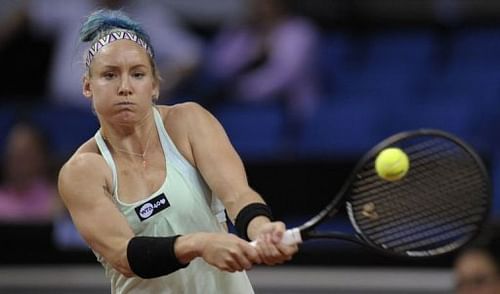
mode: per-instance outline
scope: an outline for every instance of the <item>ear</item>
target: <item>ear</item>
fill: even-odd
[[[85,75],[83,79],[82,92],[85,97],[90,99],[91,97],[92,99],[92,92],[90,82],[88,75]]]

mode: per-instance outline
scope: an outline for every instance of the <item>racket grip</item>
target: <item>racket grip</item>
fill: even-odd
[[[285,245],[289,245],[298,244],[303,242],[300,232],[299,228],[294,228],[285,231],[281,241],[281,243]],[[253,240],[255,241],[250,242],[250,246],[251,245],[255,247],[257,244],[257,240]]]
[[[292,229],[286,230],[281,241],[282,244],[289,245],[298,244],[303,242],[299,228],[294,228]]]

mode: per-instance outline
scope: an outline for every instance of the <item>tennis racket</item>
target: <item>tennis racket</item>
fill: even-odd
[[[491,185],[487,171],[479,156],[469,146],[453,135],[437,130],[417,130],[396,134],[386,139],[371,149],[359,162],[345,184],[322,211],[301,226],[287,230],[281,242],[288,244],[300,243],[312,239],[340,239],[368,246],[390,254],[413,257],[435,256],[450,252],[466,244],[477,235],[488,216],[491,199]],[[398,147],[408,155],[410,162],[410,169],[402,179],[395,181],[387,181],[378,176],[374,167],[375,160],[380,151],[390,147]],[[321,231],[318,226],[335,215],[343,202],[355,233],[351,234],[329,231]]]

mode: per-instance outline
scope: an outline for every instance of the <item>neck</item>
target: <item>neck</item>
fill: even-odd
[[[124,137],[117,137],[109,136],[105,133],[102,133],[103,138],[110,144],[112,148],[124,151],[128,151],[137,153],[141,153],[145,151],[149,144],[153,135],[154,131],[154,125],[144,133],[140,134],[135,134]]]
[[[155,123],[151,116],[147,116],[143,122],[137,124],[136,126],[123,128],[118,128],[109,126],[107,127],[103,125],[101,129],[101,133],[103,138],[114,153],[121,153],[136,157],[142,157],[143,161],[147,153],[149,148],[153,143],[155,130],[156,128]]]
[[[134,149],[133,144],[128,147],[118,147],[114,145],[112,141],[104,137],[113,153],[116,155],[119,153],[127,156],[131,159],[132,158],[138,158],[141,160],[142,166],[145,170],[147,167],[147,160],[148,150],[151,149],[150,144],[154,136],[155,130],[155,126],[153,125],[146,139],[141,141],[137,143],[139,147],[136,149]]]
[[[130,148],[137,148],[142,145],[144,147],[145,142],[150,134],[151,130],[155,128],[155,123],[152,110],[147,113],[140,120],[126,124],[120,123],[110,120],[104,120],[100,119],[101,125],[101,133],[104,138],[112,143],[114,147],[118,147],[127,149]]]
[[[126,158],[130,161],[137,163],[137,159],[141,160],[143,168],[147,169],[147,159],[151,149],[155,146],[155,140],[156,126],[152,107],[144,116],[136,122],[124,125],[108,120],[99,119],[101,123],[101,134],[113,155]]]

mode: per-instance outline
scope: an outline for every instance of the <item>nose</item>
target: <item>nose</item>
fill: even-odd
[[[118,95],[121,96],[128,96],[132,94],[130,83],[129,79],[127,75],[123,75],[121,79],[120,85],[118,91]]]

